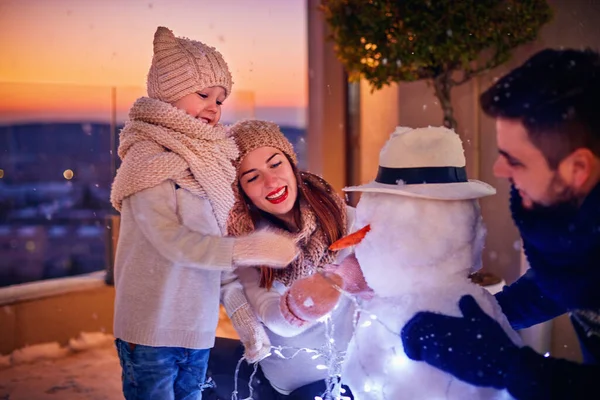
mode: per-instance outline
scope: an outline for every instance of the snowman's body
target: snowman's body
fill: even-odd
[[[342,376],[357,400],[386,399],[394,400],[443,399],[511,399],[506,391],[472,386],[423,362],[412,361],[406,357],[399,334],[404,325],[419,311],[433,311],[460,317],[458,302],[463,295],[471,294],[484,311],[499,322],[515,343],[520,344],[519,336],[513,331],[493,296],[484,289],[468,280],[469,273],[479,268],[485,233],[477,203],[473,200],[447,201],[431,200],[381,193],[364,193],[357,207],[357,226],[370,225],[371,230],[354,249],[368,284],[375,292],[374,298],[363,304],[354,335],[349,345]]]

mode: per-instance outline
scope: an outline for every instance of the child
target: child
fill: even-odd
[[[147,81],[148,97],[139,98],[130,110],[130,120],[120,134],[119,156],[123,160],[112,187],[111,200],[115,208],[121,212],[121,224],[115,263],[115,306],[114,333],[122,369],[123,389],[126,399],[200,399],[209,353],[214,344],[218,319],[219,291],[223,292],[223,302],[251,358],[260,358],[270,346],[263,329],[247,304],[240,285],[232,276],[235,268],[254,265],[287,266],[296,257],[296,247],[292,240],[273,232],[262,231],[235,238],[224,238],[228,213],[234,202],[232,187],[236,172],[232,162],[238,155],[236,145],[219,122],[222,104],[231,91],[231,75],[221,54],[205,44],[185,38],[176,38],[168,28],[158,27],[154,39],[154,54]]]

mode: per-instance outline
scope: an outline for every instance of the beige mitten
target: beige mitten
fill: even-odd
[[[271,346],[270,341],[263,326],[247,302],[232,314],[230,318],[233,326],[240,338],[245,348],[244,356],[248,363],[255,363],[266,357],[270,352]]]
[[[298,256],[299,250],[293,240],[288,235],[271,230],[264,229],[255,231],[245,236],[236,237],[233,249],[233,262],[236,267],[253,266],[267,266],[273,268],[285,268]]]

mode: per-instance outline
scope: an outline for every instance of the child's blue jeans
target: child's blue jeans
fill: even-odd
[[[123,394],[127,400],[200,400],[202,396],[202,391],[206,373],[210,349],[202,349],[198,350],[173,347],[153,347],[141,345],[130,346],[128,343],[116,338],[115,342],[122,369]]]

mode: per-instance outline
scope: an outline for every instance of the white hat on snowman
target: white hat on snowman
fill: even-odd
[[[430,127],[420,128],[397,127],[395,131],[380,152],[378,174],[374,181],[358,186],[343,188],[347,192],[363,192],[386,193],[418,198],[444,200],[460,200],[475,199],[495,194],[495,188],[488,184],[477,180],[467,179],[465,157],[461,139],[454,131],[444,127]]]

